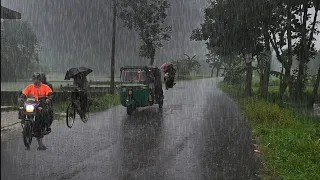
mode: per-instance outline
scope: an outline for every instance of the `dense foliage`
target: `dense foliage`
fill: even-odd
[[[290,97],[291,101],[298,102],[304,101],[303,94],[308,76],[307,64],[316,54],[314,35],[319,33],[316,19],[320,5],[319,1],[313,0],[295,0],[291,1],[279,0],[261,0],[255,1],[245,0],[241,1],[233,0],[215,0],[210,2],[209,6],[205,10],[205,19],[200,28],[196,29],[192,32],[191,39],[199,41],[206,41],[207,47],[210,53],[218,57],[232,56],[237,58],[225,58],[228,62],[221,63],[228,64],[240,57],[245,63],[243,67],[246,73],[246,95],[252,95],[252,71],[256,69],[260,76],[260,92],[262,96],[267,97],[270,74],[278,76],[281,81],[279,91],[279,97],[283,96],[287,88],[290,93]],[[282,64],[283,72],[270,72],[271,51],[276,53],[277,60]],[[298,67],[296,71],[292,71],[293,58],[297,59],[299,63]],[[317,92],[320,83],[314,83],[314,92]],[[315,14],[310,17],[309,10],[314,8]],[[251,59],[258,62],[256,67],[253,67]],[[226,67],[226,73],[232,73],[232,69]],[[316,82],[318,82],[320,77],[318,76]]]
[[[19,20],[2,20],[1,23],[1,81],[11,81],[16,80],[19,78],[28,77],[32,71],[36,69],[39,63],[39,54],[38,56],[39,48],[39,43],[37,38],[31,26],[27,22]]]

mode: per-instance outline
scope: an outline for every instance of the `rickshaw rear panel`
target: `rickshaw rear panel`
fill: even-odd
[[[132,86],[121,86],[120,99],[122,105],[126,107],[129,105],[126,102],[127,98],[128,99],[130,95],[131,96],[132,102],[131,104],[137,107],[141,107],[148,106],[148,96],[145,96],[145,94],[148,94],[148,88],[149,87],[143,88],[139,86],[138,87]],[[128,91],[131,90],[133,94],[129,95]]]
[[[122,105],[127,108],[127,113],[130,115],[135,108],[138,107],[152,106],[154,104],[159,104],[159,108],[162,108],[163,100],[163,95],[161,77],[160,69],[156,67],[140,66],[127,66],[120,68],[121,73],[120,78],[121,78],[120,85],[120,100]]]

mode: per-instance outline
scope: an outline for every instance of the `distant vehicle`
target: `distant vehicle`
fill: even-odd
[[[138,107],[142,107],[151,106],[157,103],[161,109],[163,105],[163,99],[164,99],[162,87],[161,74],[160,69],[156,67],[140,66],[125,66],[120,68],[121,73],[120,78],[120,99],[123,106],[127,108],[127,114],[132,116],[133,111]]]
[[[174,83],[176,71],[174,68],[172,63],[170,62],[166,62],[168,63],[164,63],[160,68],[162,72],[163,71],[165,74],[164,73],[164,78],[166,90],[168,90],[170,88],[174,88],[172,87],[176,84]]]

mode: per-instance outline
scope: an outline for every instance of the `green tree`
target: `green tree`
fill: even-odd
[[[316,29],[317,17],[318,12],[320,8],[320,2],[316,0],[311,0],[305,1],[299,0],[295,6],[295,10],[293,14],[300,15],[300,20],[296,20],[294,23],[295,27],[294,32],[296,30],[299,41],[297,41],[296,46],[297,47],[293,50],[298,57],[299,62],[298,73],[295,88],[295,98],[299,101],[303,100],[303,95],[304,85],[306,74],[306,65],[310,60],[310,59],[316,55],[316,51],[314,47],[314,42],[315,40],[314,35],[319,33],[318,29]],[[307,23],[312,17],[308,13],[308,9],[314,7],[315,13],[311,24],[309,26]]]
[[[200,28],[193,31],[191,37],[192,40],[205,41],[208,49],[216,49],[215,54],[224,56],[229,55],[240,55],[245,58],[247,53],[257,57],[258,63],[258,69],[260,76],[260,94],[266,97],[270,73],[271,46],[276,53],[276,57],[285,70],[284,76],[279,72],[281,80],[280,93],[281,98],[288,86],[291,97],[298,99],[302,99],[302,95],[304,84],[304,77],[306,77],[306,65],[315,54],[313,35],[319,33],[316,27],[316,19],[319,8],[319,1],[315,0],[259,0],[255,1],[245,0],[241,1],[233,0],[217,0],[215,1],[210,1],[210,5],[205,10],[205,18]],[[252,66],[250,60],[246,64],[246,92],[249,96],[252,77]],[[292,79],[291,69],[293,56],[297,56],[299,61],[299,66],[297,80]],[[313,7],[316,10],[312,20],[308,13],[308,9]],[[312,21],[309,25],[306,22]]]
[[[231,0],[229,1],[217,0],[219,1],[212,1],[209,7],[205,9],[205,20],[203,24],[201,24],[201,29],[197,29],[193,31],[193,35],[191,35],[191,39],[198,40],[203,40],[207,41],[207,46],[211,48],[215,48],[219,49],[219,55],[240,55],[244,57],[248,54],[254,56],[258,54],[262,51],[261,44],[261,30],[257,18],[259,17],[254,6],[255,4],[248,0],[242,1]],[[251,61],[246,61],[246,93],[248,96],[252,95],[252,76],[253,70]]]
[[[217,69],[216,73],[216,77],[218,77],[220,69],[223,63],[222,59],[220,58],[221,57],[212,53],[208,53],[210,54],[206,54],[206,61],[211,69],[211,77],[213,77],[213,72],[215,68]]]
[[[151,1],[153,0],[118,0],[119,12],[119,17],[123,20],[124,24],[127,28],[136,30],[139,34],[142,44],[140,47],[140,56],[150,59],[150,65],[153,65],[156,51],[156,49],[163,47],[163,41],[169,41],[170,38],[171,26],[165,26],[164,22],[167,16],[166,9],[170,7],[170,4],[165,0]]]
[[[201,65],[200,64],[197,60],[193,59],[197,56],[195,55],[192,57],[186,54],[183,54],[187,57],[185,58],[174,61],[173,62],[174,66],[176,67],[177,73],[179,78],[190,75],[192,71],[193,72],[197,72],[199,69]]]
[[[312,106],[314,102],[318,100],[319,96],[318,92],[320,81],[320,64],[319,66],[315,82],[313,86],[313,94],[311,102]]]
[[[39,64],[39,53],[40,49],[38,40],[32,28],[28,22],[19,20],[3,20],[1,23],[1,81],[11,81],[15,80],[19,78],[27,77]]]

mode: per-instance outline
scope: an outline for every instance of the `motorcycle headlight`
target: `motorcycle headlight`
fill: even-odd
[[[26,105],[26,112],[33,112],[34,110],[34,106],[32,105]]]

